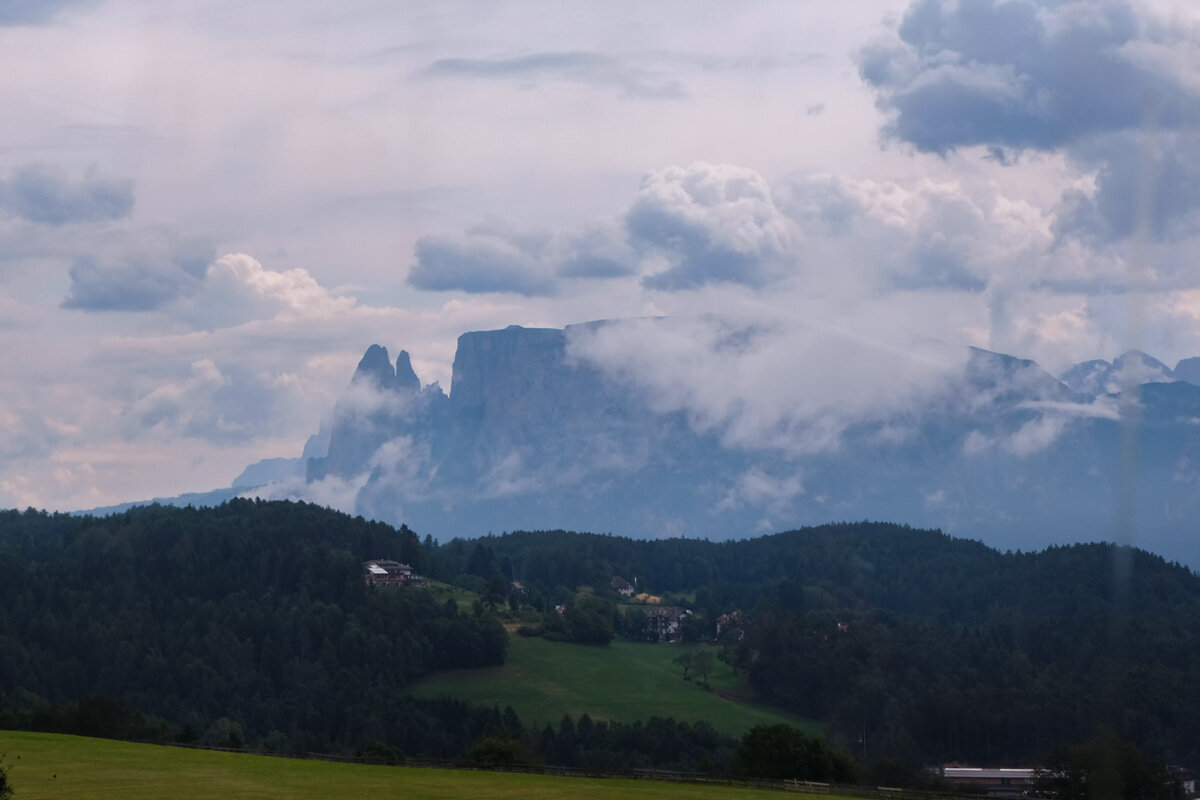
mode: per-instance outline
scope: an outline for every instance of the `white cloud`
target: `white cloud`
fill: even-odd
[[[1014,455],[1024,457],[1037,453],[1049,447],[1062,435],[1068,423],[1066,418],[1057,416],[1043,415],[1022,425],[1016,432],[1006,438],[1002,443],[1003,448]]]
[[[661,289],[689,288],[708,283],[739,283],[756,286],[784,277],[795,268],[793,249],[798,232],[775,205],[769,185],[756,171],[734,165],[697,162],[685,167],[672,166],[646,175],[636,198],[625,219],[633,243],[666,259],[667,267],[645,277],[648,286]]]
[[[656,412],[685,411],[696,430],[715,433],[728,445],[798,454],[838,449],[844,429],[858,423],[881,423],[898,414],[920,408],[943,390],[946,380],[963,366],[966,352],[927,340],[913,339],[911,332],[855,327],[854,319],[839,328],[760,307],[752,318],[733,314],[686,319],[648,320],[627,324],[579,330],[568,343],[571,355],[598,366],[615,379],[643,393]]]
[[[753,469],[742,475],[716,507],[718,511],[738,507],[744,504],[766,508],[769,514],[780,515],[786,513],[791,501],[805,493],[802,475],[798,473],[774,477],[759,469]]]
[[[222,257],[210,264],[198,289],[172,310],[174,316],[192,321],[197,327],[208,329],[233,326],[253,320],[327,319],[350,313],[356,305],[354,298],[336,296],[319,284],[307,271],[298,268],[283,271],[269,270],[252,257],[244,254],[231,254]]]

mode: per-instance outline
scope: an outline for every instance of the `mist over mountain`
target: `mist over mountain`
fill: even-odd
[[[1055,543],[1104,540],[1135,545],[1196,567],[1200,564],[1200,544],[1191,533],[1200,521],[1200,386],[1178,377],[1195,377],[1194,361],[1184,360],[1176,372],[1147,354],[1132,350],[1113,360],[1078,363],[1057,378],[1030,360],[974,348],[953,348],[937,342],[894,343],[889,349],[840,332],[712,317],[594,322],[555,330],[518,327],[466,333],[459,338],[449,394],[436,383],[422,385],[405,350],[393,361],[384,346],[370,346],[343,395],[299,459],[270,459],[247,468],[234,485],[262,498],[306,498],[443,538],[522,529],[574,529],[650,538],[673,536],[737,538],[834,520],[879,519],[937,528],[1001,548],[1033,550]]]

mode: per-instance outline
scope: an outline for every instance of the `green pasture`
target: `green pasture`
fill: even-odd
[[[728,666],[715,660],[717,649],[703,645],[650,644],[615,641],[608,647],[593,647],[512,636],[505,666],[501,667],[441,673],[412,685],[412,694],[423,697],[447,695],[487,706],[512,706],[526,725],[556,724],[566,712],[576,717],[585,712],[597,720],[633,722],[656,716],[691,722],[706,720],[727,735],[738,737],[754,725],[787,723],[815,733],[817,725],[748,702],[746,689]],[[678,655],[707,648],[714,655],[714,668],[710,680],[712,691],[705,691],[699,682],[682,680],[682,668],[672,662]]]
[[[779,793],[738,787],[663,783],[621,779],[567,778],[535,775],[346,764],[185,749],[52,734],[0,731],[0,745],[15,791],[14,800],[81,800],[85,798],[120,798],[126,800],[334,800],[387,797],[420,798],[487,798],[497,800],[575,800],[579,797],[618,800],[638,796],[675,800],[733,800],[774,797]]]

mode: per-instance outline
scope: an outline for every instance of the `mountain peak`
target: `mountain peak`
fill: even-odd
[[[389,388],[395,383],[396,374],[391,364],[387,349],[377,344],[371,344],[358,364],[351,382],[356,383],[366,380],[371,382],[379,388]]]
[[[1193,384],[1200,385],[1200,357],[1191,357],[1179,361],[1173,371],[1177,380],[1185,381]]]
[[[412,366],[409,353],[405,350],[401,350],[397,358],[395,369],[395,385],[397,389],[404,389],[412,391],[419,391],[421,387],[421,383]]]
[[[1120,381],[1123,386],[1131,386],[1149,383],[1170,382],[1175,380],[1172,370],[1159,360],[1139,350],[1131,349],[1116,358],[1113,362],[1114,371],[1120,376]]]

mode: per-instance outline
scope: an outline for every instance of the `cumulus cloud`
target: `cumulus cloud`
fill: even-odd
[[[1060,211],[1059,232],[1081,234],[1103,242],[1127,237],[1141,226],[1158,236],[1186,218],[1195,226],[1192,212],[1200,206],[1200,193],[1194,189],[1200,173],[1200,83],[1195,77],[1200,60],[1200,27],[1156,18],[1144,7],[1122,0],[1087,3],[1063,3],[1050,0],[915,0],[895,32],[863,48],[858,57],[862,78],[876,91],[877,105],[891,116],[884,134],[927,152],[945,154],[957,148],[983,145],[1003,161],[1024,150],[1064,150],[1097,176],[1093,192],[1067,190]]]
[[[253,257],[243,254],[230,254],[214,260],[211,246],[201,241],[180,242],[169,238],[147,244],[143,241],[125,251],[100,257],[79,257],[70,269],[71,285],[62,307],[94,311],[140,311],[159,310],[170,313],[172,318],[205,330],[238,325],[252,320],[328,318],[354,309],[354,298],[335,296],[301,268],[279,271],[266,268]]]
[[[64,308],[92,311],[145,311],[158,309],[195,290],[213,256],[211,245],[199,240],[183,241],[170,236],[143,237],[96,255],[83,256],[76,259],[69,270],[71,284],[67,295],[61,303]]]
[[[543,230],[519,230],[499,219],[470,227],[461,235],[422,236],[415,245],[416,262],[409,272],[407,282],[418,288],[437,291],[457,290],[472,293],[509,292],[526,296],[549,296],[557,293],[560,278],[610,278],[630,275],[636,268],[636,260],[617,225],[610,222],[596,222],[574,232],[554,233]]]
[[[422,73],[430,77],[476,78],[513,81],[523,84],[545,81],[556,81],[612,89],[628,97],[659,99],[678,99],[687,96],[684,87],[677,81],[611,56],[593,52],[572,51],[568,52],[542,52],[507,58],[447,58],[434,61]]]
[[[336,296],[316,281],[306,270],[298,268],[282,271],[268,269],[251,256],[239,253],[226,255],[209,264],[202,280],[195,292],[175,311],[179,316],[207,329],[232,326],[252,320],[313,318],[324,318],[347,312],[355,306],[354,298]]]
[[[1168,129],[1189,128],[1200,122],[1200,86],[1185,68],[1196,32],[1164,24],[1129,2],[1063,3],[1043,0],[917,0],[910,5],[895,34],[866,46],[859,55],[861,75],[876,91],[879,106],[894,116],[886,132],[925,151],[944,153],[957,147],[976,145],[1046,149],[1064,146],[1093,134],[1141,128],[1152,97],[1160,124]]]
[[[797,231],[775,205],[769,185],[756,171],[732,165],[697,162],[685,167],[675,166],[649,173],[643,180],[637,198],[624,219],[633,244],[666,260],[666,268],[646,276],[644,282],[649,288],[664,289],[690,288],[709,283],[737,283],[760,286],[785,275],[793,265],[789,259]]]
[[[94,170],[87,170],[80,180],[73,181],[63,169],[48,164],[36,163],[22,166],[12,171],[8,179],[0,182],[0,213],[41,224],[58,225],[116,220],[130,216],[134,205],[133,181],[101,176]]]
[[[473,227],[461,235],[436,235],[420,237],[415,246],[416,262],[410,270],[406,281],[417,288],[436,291],[461,290],[469,293],[510,292],[527,296],[552,294],[554,290],[553,271],[541,256],[546,243],[545,237],[516,234],[488,225]]]
[[[827,263],[837,259],[865,274],[877,274],[892,289],[950,289],[976,292],[985,288],[994,276],[1011,273],[1018,264],[1027,272],[1044,263],[1040,256],[1054,242],[1043,213],[1020,197],[1009,197],[993,184],[924,178],[904,183],[818,174],[795,176],[783,182],[776,191],[778,206],[808,232],[811,257]]]
[[[775,205],[769,184],[756,171],[732,165],[697,162],[685,167],[672,166],[646,175],[635,199],[619,221],[600,220],[570,232],[519,230],[497,219],[474,226],[459,235],[424,236],[416,242],[416,260],[406,280],[415,287],[430,290],[458,290],[473,293],[510,292],[526,296],[558,295],[564,278],[607,279],[641,275],[645,287],[658,290],[692,289],[709,284],[741,284],[758,288],[793,273],[799,228]]]

